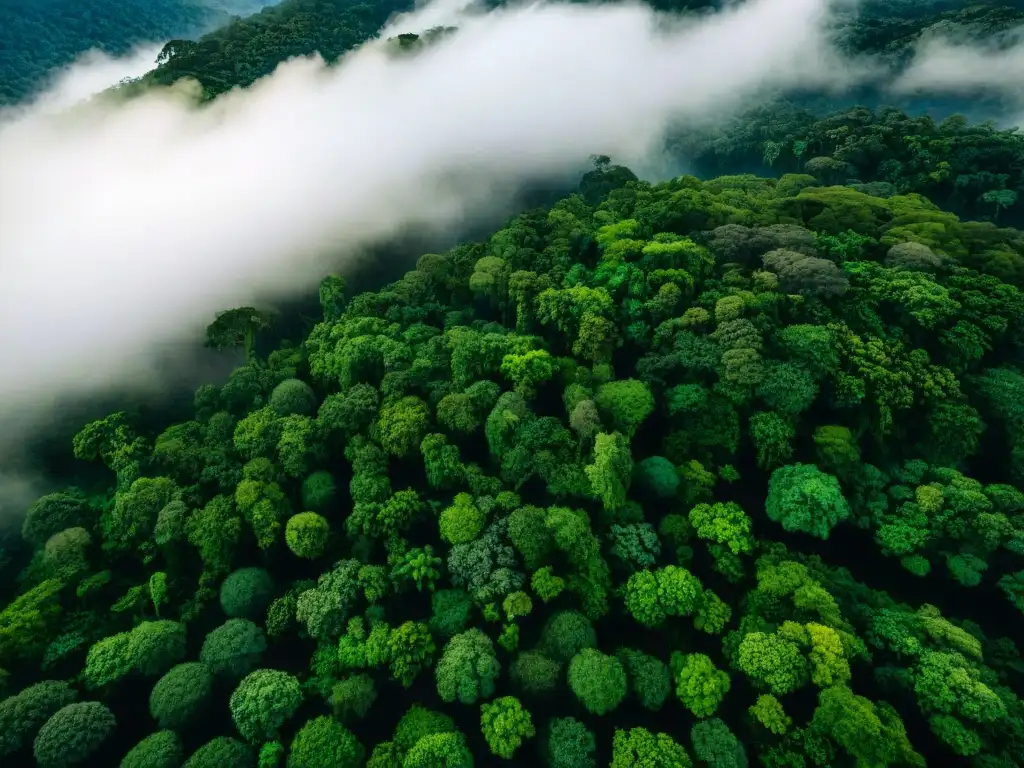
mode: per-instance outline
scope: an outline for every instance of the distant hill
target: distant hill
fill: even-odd
[[[328,62],[375,35],[390,15],[410,9],[413,0],[283,0],[276,5],[219,27],[208,35],[176,40],[164,50],[160,65],[133,86],[167,85],[186,75],[200,81],[208,99],[238,86],[244,87],[272,72],[279,63],[294,56],[319,52]],[[922,33],[939,32],[956,38],[993,44],[1024,25],[1024,0],[885,0],[864,0],[860,14],[848,13],[837,16],[839,46],[847,52],[879,56],[897,67],[906,62]],[[895,107],[944,115],[961,111],[976,116],[999,114],[1002,107],[977,93],[974,103],[932,95],[899,100]],[[799,105],[821,114],[858,103],[876,104],[893,100],[881,92],[850,93],[842,99],[814,92],[795,99]],[[722,5],[723,0],[644,0],[649,5],[661,11],[706,11]],[[482,0],[494,8],[505,0]],[[224,4],[247,0],[210,0]]]
[[[27,97],[43,84],[51,71],[70,63],[86,50],[97,48],[113,55],[123,54],[139,43],[161,42],[175,37],[196,36],[228,21],[231,16],[246,15],[272,4],[272,0],[89,0],[0,0],[0,105],[15,103]]]

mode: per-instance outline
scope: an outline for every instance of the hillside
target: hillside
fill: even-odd
[[[143,80],[146,85],[168,85],[185,76],[197,78],[209,99],[238,86],[248,86],[257,79],[271,73],[280,62],[292,57],[318,52],[327,60],[334,60],[343,53],[373,36],[393,13],[409,10],[413,4],[404,0],[372,0],[366,3],[356,3],[351,0],[288,0],[244,19],[238,19],[194,41],[176,40],[169,43],[161,57],[164,61]]]
[[[878,105],[878,94],[866,94],[877,103],[871,108],[858,106],[824,115],[791,98],[757,108],[707,135],[689,131],[669,139],[670,154],[681,166],[705,176],[749,171],[766,175],[805,171],[828,183],[872,184],[875,191],[924,193],[942,207],[973,218],[1013,221],[1021,209],[1017,192],[1024,183],[1024,136],[1012,130],[998,130],[988,123],[974,124],[958,116],[942,121]],[[257,15],[230,24],[196,41],[175,41],[164,50],[165,61],[136,86],[168,85],[185,76],[198,79],[208,99],[269,74],[282,59],[319,51],[329,62],[369,37],[393,14],[408,9],[404,0],[385,0],[354,6],[347,0],[288,0]],[[1024,11],[1007,5],[978,5],[934,15],[858,17],[844,25],[841,37],[852,51],[901,58],[928,28],[957,29],[962,38],[991,40],[1024,24]],[[692,9],[706,3],[674,0],[669,9]]]
[[[670,140],[676,154],[689,160],[701,173],[713,175],[741,169],[769,173],[805,172],[826,183],[847,183],[874,194],[920,193],[944,208],[972,218],[1007,222],[1020,219],[1019,191],[1024,187],[1024,136],[1015,129],[999,130],[989,123],[973,124],[957,114],[939,122],[927,116],[911,116],[895,108],[870,109],[860,106],[821,117],[786,102],[750,111],[708,135],[682,134]],[[1011,274],[1003,270],[999,276],[1019,281],[1024,273]]]
[[[16,519],[0,519],[0,765],[48,768],[465,768],[521,764],[560,768],[1020,768],[1024,754],[1024,313],[1024,134],[955,116],[942,121],[872,104],[819,115],[794,100],[756,106],[710,132],[679,131],[669,138],[670,159],[692,170],[656,184],[600,155],[566,195],[512,216],[495,230],[437,252],[396,254],[370,278],[337,268],[284,317],[246,305],[207,318],[205,345],[235,367],[225,379],[199,385],[184,416],[122,406],[79,427],[41,495]],[[289,0],[197,39],[169,42],[158,67],[124,92],[197,78],[208,101],[270,73],[282,59],[316,50],[332,61],[377,32],[402,1]],[[898,62],[923,31],[938,24],[992,42],[1024,20],[1018,8],[881,1],[843,27],[848,46]],[[411,57],[434,37],[394,40]]]
[[[0,105],[12,104],[32,94],[53,70],[69,64],[84,51],[94,47],[112,55],[125,54],[133,45],[172,39],[193,39],[195,46],[174,46],[179,62],[166,62],[152,82],[166,83],[186,74],[199,78],[212,96],[235,85],[246,85],[273,70],[276,64],[287,57],[319,51],[329,60],[372,35],[392,12],[408,10],[413,4],[404,0],[372,0],[363,4],[349,0],[286,0],[277,7],[267,0],[148,0],[140,5],[117,0],[99,0],[90,4],[71,3],[66,0],[8,0],[0,5]],[[1014,2],[987,0],[962,8],[959,3],[909,1],[901,3],[867,3],[864,12],[852,19],[846,36],[850,50],[900,56],[924,30],[934,27],[961,29],[965,34],[981,38],[994,36],[1023,23],[1024,13]],[[715,0],[651,0],[650,5],[663,11],[708,10],[719,6]],[[214,27],[218,28],[197,41],[192,37],[196,33]],[[231,16],[244,18],[230,23]]]
[[[15,103],[31,95],[44,83],[49,73],[72,62],[84,51],[95,48],[112,55],[122,55],[138,44],[160,42],[171,38],[196,34],[227,21],[234,15],[247,15],[273,3],[257,0],[145,0],[141,3],[122,0],[91,0],[87,3],[64,0],[5,0],[0,5],[0,106]]]
[[[283,58],[320,52],[329,62],[353,46],[372,36],[391,14],[408,10],[413,4],[404,0],[369,0],[363,4],[347,0],[287,0],[259,14],[235,21],[195,41],[178,41],[167,53],[174,53],[146,81],[166,85],[185,75],[199,79],[210,97],[236,86],[246,86],[271,71]],[[955,30],[962,39],[993,40],[1024,24],[1024,8],[1001,0],[989,0],[962,7],[958,4],[909,2],[895,7],[888,3],[869,4],[868,13],[846,16],[838,34],[845,50],[888,57],[898,64],[922,34],[930,30]],[[654,0],[648,4],[663,12],[704,12],[718,5],[707,0]],[[937,13],[922,13],[921,6],[936,7]]]

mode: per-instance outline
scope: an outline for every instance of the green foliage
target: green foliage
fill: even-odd
[[[816,445],[820,463],[840,476],[848,474],[860,461],[861,455],[854,436],[848,428],[835,425],[826,425],[815,428],[814,441]]]
[[[601,716],[615,709],[621,702],[627,692],[627,678],[625,670],[617,658],[603,654],[592,648],[585,648],[572,658],[568,668],[568,679],[569,687],[584,707],[593,714]]]
[[[495,683],[501,669],[490,638],[478,629],[471,629],[453,637],[444,647],[442,655],[435,668],[438,694],[443,701],[450,703],[456,700],[463,704],[472,705],[479,699],[491,697],[495,690]]]
[[[752,534],[752,521],[735,502],[710,504],[699,504],[689,511],[689,520],[698,537],[724,546],[735,555],[748,553],[752,551],[754,544],[754,538]]]
[[[335,716],[343,723],[353,723],[365,717],[377,699],[378,694],[374,680],[370,675],[364,673],[351,676],[338,682],[333,687],[330,698],[330,702]]]
[[[699,580],[687,569],[676,566],[667,566],[655,571],[639,571],[631,575],[624,586],[624,600],[626,609],[638,623],[647,627],[658,627],[670,616],[691,616],[709,603]]]
[[[672,691],[672,676],[668,666],[659,659],[634,649],[624,648],[617,651],[616,656],[622,664],[627,673],[630,690],[642,706],[651,711],[659,711]]]
[[[156,523],[154,527],[153,536],[154,542],[163,548],[175,542],[186,539],[185,528],[185,522],[188,515],[188,509],[184,502],[177,500],[172,500],[158,513]]]
[[[236,512],[230,499],[222,495],[218,495],[188,518],[186,528],[188,540],[197,550],[205,568],[210,573],[223,574],[229,572],[241,531],[241,521]]]
[[[257,760],[257,768],[280,768],[284,760],[286,749],[279,741],[270,741],[265,743],[261,746]]]
[[[468,594],[463,589],[445,589],[436,591],[431,595],[432,614],[429,626],[432,633],[436,636],[444,638],[450,638],[463,630],[470,619],[473,604]]]
[[[595,437],[594,462],[584,468],[595,494],[600,498],[606,510],[613,512],[624,506],[632,479],[633,461],[628,443],[622,435],[616,432],[611,434],[600,433]]]
[[[506,617],[510,621],[514,621],[518,618],[524,617],[530,615],[533,609],[533,602],[527,593],[522,591],[516,591],[506,596],[502,603],[502,609]]]
[[[596,647],[597,643],[596,633],[590,621],[580,613],[566,610],[553,614],[545,624],[541,634],[541,645],[546,655],[558,662],[567,663],[582,650]]]
[[[826,540],[835,526],[850,515],[849,506],[835,477],[822,472],[812,465],[794,464],[779,468],[772,474],[765,503],[766,513],[771,520],[781,524],[786,531],[799,531]]]
[[[240,734],[252,743],[276,738],[280,728],[294,713],[303,700],[301,686],[296,678],[284,672],[268,669],[259,669],[247,675],[233,692],[230,699],[230,709],[233,720]]]
[[[696,653],[683,655],[677,653],[673,655],[672,664],[676,682],[676,693],[683,705],[699,718],[705,718],[715,713],[725,695],[731,687],[730,679],[727,673],[717,669],[711,659],[704,654]]]
[[[749,423],[750,436],[757,453],[757,465],[763,469],[770,469],[786,462],[791,458],[793,450],[793,441],[796,435],[793,425],[777,413],[770,411],[757,413],[752,416]]]
[[[359,585],[358,576],[360,565],[359,561],[350,559],[336,562],[331,570],[320,575],[315,587],[306,590],[299,594],[296,606],[296,621],[303,626],[310,636],[320,641],[330,641],[336,639],[341,633],[350,610],[359,597]]]
[[[556,371],[555,360],[546,350],[529,350],[522,354],[509,354],[504,356],[501,366],[501,372],[511,381],[515,384],[516,390],[525,397],[532,397],[536,392],[539,385],[553,377]]]
[[[401,561],[392,569],[392,577],[396,582],[409,581],[416,585],[417,591],[423,591],[424,587],[431,591],[435,589],[435,582],[440,576],[441,558],[434,556],[433,547],[427,545],[426,547],[411,549],[404,554]]]
[[[375,435],[385,451],[398,457],[403,457],[418,449],[423,437],[426,433],[430,417],[429,407],[420,399],[412,395],[384,405],[375,426]]]
[[[94,47],[112,55],[126,55],[139,40],[164,40],[188,30],[196,30],[224,19],[224,14],[213,5],[191,5],[173,0],[159,0],[140,8],[112,0],[101,0],[86,13],[82,7],[73,3],[56,2],[43,7],[32,4],[5,6],[0,14],[0,26],[4,31],[3,46],[8,55],[0,72],[0,104],[12,105],[25,99],[46,82],[49,74],[72,63],[84,51]]]
[[[483,704],[481,708],[481,726],[484,737],[493,754],[510,761],[523,741],[537,735],[529,712],[523,708],[519,700],[511,696],[496,698],[493,702]]]
[[[762,694],[748,710],[751,716],[759,723],[772,733],[778,735],[784,735],[792,725],[792,719],[787,715],[781,703],[772,694]]]
[[[856,695],[846,686],[835,686],[823,690],[819,696],[819,706],[815,711],[811,725],[813,729],[827,734],[855,760],[859,762],[880,764],[902,762],[913,765],[924,765],[923,759],[912,750],[897,714],[884,704],[878,706],[864,697]]]
[[[428,734],[419,740],[415,744],[406,754],[402,762],[402,768],[432,768],[437,765],[446,768],[472,768],[474,761],[462,734],[458,732]]]
[[[42,768],[61,768],[86,763],[115,730],[117,723],[113,713],[98,701],[70,703],[58,710],[43,724],[35,738],[33,752],[37,764]]]
[[[806,683],[809,675],[808,664],[798,643],[777,633],[751,632],[743,637],[738,649],[737,666],[754,681],[765,687],[776,696],[790,693]]]
[[[302,483],[302,504],[305,509],[322,512],[330,508],[336,499],[337,490],[334,478],[329,472],[321,470],[308,475]]]
[[[159,617],[161,606],[165,604],[168,598],[167,588],[167,574],[161,571],[153,574],[150,578],[148,586],[150,597],[152,601],[155,613]]]
[[[288,768],[355,768],[362,765],[365,753],[363,746],[347,728],[327,716],[320,716],[306,723],[296,734],[291,744],[288,757]]]
[[[168,730],[160,730],[143,739],[130,750],[121,761],[120,768],[177,768],[182,764],[184,757],[184,750],[180,739],[174,731]]]
[[[222,768],[229,765],[239,768],[255,768],[255,761],[253,751],[249,746],[234,738],[222,736],[215,738],[198,748],[183,764],[181,768]]]
[[[315,395],[311,387],[304,381],[292,378],[284,380],[276,386],[270,396],[269,405],[279,416],[287,416],[295,414],[305,416],[311,415],[316,411],[317,403]]]
[[[423,738],[434,734],[447,733],[456,731],[454,723],[447,715],[428,709],[419,705],[413,705],[401,718],[396,727],[394,737],[394,744],[402,752],[407,752]]]
[[[53,493],[44,496],[35,501],[27,510],[22,525],[22,537],[28,542],[35,545],[42,545],[51,537],[66,529],[87,526],[91,517],[89,507],[84,500],[67,494]]]
[[[537,595],[543,602],[547,603],[555,599],[564,591],[566,584],[562,578],[554,575],[550,565],[536,570],[531,578],[531,587]]]
[[[201,715],[211,698],[213,685],[213,674],[206,665],[200,662],[187,662],[174,667],[158,680],[151,692],[149,702],[149,712],[161,729],[178,730]]]
[[[442,512],[439,519],[440,536],[453,545],[466,543],[476,537],[482,530],[486,522],[486,516],[474,505],[471,495],[464,493],[456,494],[454,503]]]
[[[572,717],[554,718],[549,721],[544,743],[544,752],[547,763],[551,768],[596,768],[596,762],[593,756],[596,750],[596,741],[594,735],[583,723]]]
[[[160,511],[171,501],[175,488],[173,481],[165,477],[151,478],[143,477],[135,480],[128,489],[118,492],[113,506],[105,511],[100,521],[105,547],[116,550],[130,551],[140,547],[152,534]]]
[[[249,306],[236,308],[218,313],[214,321],[207,328],[206,337],[206,346],[218,350],[239,347],[244,348],[247,363],[251,363],[253,354],[256,335],[259,331],[268,328],[271,323],[271,316]],[[183,41],[174,41],[160,53],[159,60],[172,56],[172,50]]]
[[[563,670],[560,664],[536,650],[521,652],[511,664],[509,672],[512,683],[519,692],[525,695],[542,695],[554,693],[562,680]]]
[[[354,436],[362,429],[372,423],[378,414],[380,395],[374,387],[359,382],[344,392],[328,395],[319,407],[317,415],[317,425],[325,434],[331,444],[336,444],[343,439]]]
[[[24,745],[30,743],[44,723],[60,709],[76,701],[78,694],[68,683],[62,681],[46,680],[30,686],[0,702],[0,756],[8,755],[16,752]]]
[[[544,510],[535,506],[527,505],[514,510],[508,517],[508,534],[512,543],[521,556],[527,568],[531,570],[537,570],[549,559],[555,550],[555,545],[551,533],[546,524],[547,517]]]
[[[613,429],[631,437],[654,409],[654,398],[646,384],[633,378],[602,384],[597,390],[595,402],[602,414]]]
[[[690,733],[692,745],[697,759],[716,768],[746,768],[748,763],[744,747],[720,718],[712,718],[695,724]]]
[[[225,614],[230,618],[243,618],[255,621],[264,617],[275,590],[273,579],[267,571],[261,568],[250,567],[235,570],[222,583],[220,591],[220,604]]]
[[[651,456],[636,464],[634,470],[634,481],[639,491],[656,499],[668,499],[674,496],[680,484],[680,479],[675,467],[669,460],[661,456]]]
[[[200,651],[200,661],[207,665],[215,675],[237,680],[245,676],[257,666],[267,648],[267,643],[262,629],[251,621],[244,619],[231,619],[214,629],[206,636]]]
[[[315,559],[324,553],[330,532],[329,524],[325,518],[314,512],[304,512],[293,516],[287,522],[285,533],[285,540],[288,547],[296,556],[306,559]]]
[[[161,675],[184,658],[186,651],[186,631],[182,624],[166,620],[141,623],[129,632],[119,633],[100,640],[89,649],[83,674],[86,685],[92,688],[101,688],[117,681],[131,673],[149,677]]]
[[[690,768],[692,762],[686,750],[668,735],[663,733],[653,734],[645,728],[631,728],[627,731],[616,728],[614,735],[611,768],[642,768],[655,765],[667,768]]]
[[[654,566],[661,552],[661,545],[657,535],[651,525],[646,523],[633,523],[626,525],[611,524],[609,537],[613,543],[610,552],[613,557],[629,569],[634,570]]]

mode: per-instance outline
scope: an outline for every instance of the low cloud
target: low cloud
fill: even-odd
[[[1003,34],[982,44],[955,38],[941,32],[924,35],[915,48],[910,65],[888,85],[891,92],[898,95],[910,95],[920,93],[980,97],[997,97],[1004,105],[1009,118],[1001,121],[1011,126],[1018,126],[1024,123],[1024,26]]]
[[[433,0],[433,2],[417,2],[413,11],[394,15],[380,32],[380,37],[384,39],[406,33],[419,33],[434,28],[450,26],[465,22],[469,17],[479,15],[486,12],[481,3],[476,0]]]
[[[46,88],[29,104],[16,108],[14,112],[0,112],[0,120],[7,121],[27,112],[35,116],[57,113],[100,93],[123,79],[139,77],[156,67],[155,59],[163,47],[163,43],[139,45],[126,55],[119,57],[114,57],[95,49],[82,54],[71,66],[59,71]]]
[[[835,54],[826,33],[832,3],[827,0],[753,0],[712,16],[680,21],[657,16],[643,5],[534,4],[479,15],[456,0],[445,0],[389,25],[388,34],[456,23],[460,32],[413,57],[392,55],[383,42],[369,44],[329,70],[318,57],[293,60],[247,90],[231,93],[200,109],[177,88],[118,104],[96,102],[55,116],[53,107],[141,69],[152,47],[125,61],[92,60],[75,67],[38,104],[0,126],[0,335],[0,416],[46,414],[70,397],[144,386],[159,377],[155,361],[194,341],[217,310],[263,298],[285,298],[310,289],[327,270],[342,269],[369,246],[419,225],[443,231],[472,214],[502,209],[522,183],[570,178],[591,153],[609,154],[620,162],[641,163],[657,146],[671,121],[709,124],[744,108],[760,93],[779,88],[842,86],[863,74]]]

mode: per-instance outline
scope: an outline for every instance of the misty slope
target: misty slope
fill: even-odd
[[[158,42],[173,36],[192,33],[211,24],[218,16],[211,9],[191,0],[90,0],[84,3],[73,0],[4,0],[0,5],[0,105],[15,103],[35,91],[51,70],[67,65],[83,52],[94,47],[111,54],[125,54],[134,44]]]
[[[958,119],[939,123],[925,116],[911,116],[892,110],[843,109],[826,117],[803,108],[803,103],[782,102],[758,109],[708,134],[691,128],[669,140],[670,163],[708,175],[737,172],[778,173],[802,170],[806,161],[821,180],[888,184],[896,191],[926,194],[941,206],[972,217],[1014,219],[1020,211],[1016,191],[1024,187],[1024,136],[985,125],[970,125]],[[392,13],[408,9],[405,0],[384,0],[354,7],[349,0],[288,0],[251,18],[233,22],[196,42],[178,41],[166,51],[169,57],[142,83],[167,85],[186,75],[200,80],[209,98],[268,74],[287,57],[319,51],[329,61],[372,36]],[[840,45],[849,52],[882,55],[904,64],[914,44],[924,35],[941,31],[954,39],[996,44],[1004,34],[1024,26],[1024,11],[1019,4],[995,1],[947,11],[942,3],[909,3],[892,8],[884,4],[870,5],[866,15],[840,17]],[[703,8],[714,3],[672,0],[654,6],[668,10]],[[874,103],[889,103],[889,94],[865,93],[863,98]],[[939,7],[934,15],[921,9]]]
[[[409,10],[413,4],[407,0],[371,0],[365,3],[352,0],[287,0],[244,19],[237,19],[195,41],[174,41],[165,51],[167,59],[144,81],[159,85],[167,85],[184,76],[194,77],[202,83],[207,94],[211,97],[237,86],[247,86],[257,79],[271,73],[279,63],[291,57],[318,52],[329,61],[371,37],[393,13]]]
[[[95,48],[112,55],[124,54],[137,44],[159,42],[182,35],[191,35],[227,21],[232,15],[245,16],[273,4],[273,0],[144,0],[137,2],[126,0],[90,0],[84,3],[65,0],[4,0],[0,5],[0,105],[15,103],[33,93],[52,70],[65,66],[86,50]]]
[[[880,4],[875,14],[868,14],[861,8],[858,21],[850,26],[847,35],[847,44],[851,50],[899,56],[904,56],[919,36],[941,32],[956,38],[996,44],[1006,33],[1019,29],[1024,23],[1024,3],[1001,0],[989,0],[981,3],[954,3],[951,7],[941,8],[935,13],[921,12],[903,15],[897,14],[898,8],[889,9],[886,4]]]
[[[194,42],[178,44],[168,52],[174,55],[157,69],[150,82],[166,85],[185,75],[197,78],[211,96],[237,86],[245,86],[273,70],[278,63],[291,56],[320,52],[329,61],[374,34],[391,13],[408,10],[413,4],[407,0],[375,0],[357,4],[350,0],[287,0],[253,17],[234,22]],[[909,2],[894,7],[886,1],[873,4],[841,18],[841,47],[853,53],[885,54],[897,62],[905,58],[915,42],[926,32],[945,31],[970,40],[991,40],[1024,25],[1024,8],[1018,1],[986,0],[963,7],[958,3]],[[646,4],[665,12],[711,10],[718,4],[707,0],[652,0]],[[503,3],[489,2],[491,8]]]

